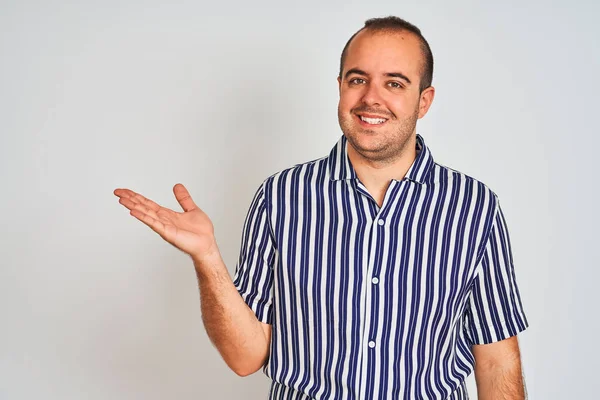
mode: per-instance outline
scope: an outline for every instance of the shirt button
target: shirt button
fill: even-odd
[[[379,219],[378,222],[379,225],[382,226],[386,223],[384,221],[383,219]]]
[[[374,348],[375,347],[375,343],[374,341],[370,341],[368,344],[368,345],[370,348]]]
[[[372,281],[373,284],[377,284],[379,281],[380,280],[376,277],[374,277],[373,276]]]

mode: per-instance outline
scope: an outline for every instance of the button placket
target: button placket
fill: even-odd
[[[381,225],[379,216],[382,210],[380,209],[374,217],[370,229],[370,246],[368,256],[368,267],[367,267],[364,285],[365,294],[363,336],[362,367],[361,374],[364,380],[368,380],[368,371],[369,359],[374,356],[373,350],[376,346],[375,340],[377,328],[377,322],[372,320],[372,315],[378,315],[378,309],[375,308],[378,302],[376,298],[378,288],[372,284],[374,275],[377,268],[376,264],[379,260],[376,260],[377,250],[377,244],[381,239],[384,232],[381,231]]]
[[[391,204],[397,199],[400,205],[400,197],[410,186],[404,181],[398,181],[392,180],[384,198],[382,206],[373,217],[371,228],[371,247],[369,251],[369,264],[366,277],[367,282],[365,307],[367,316],[361,340],[363,348],[363,361],[361,369],[362,378],[371,384],[365,385],[365,381],[362,382],[360,392],[361,398],[367,398],[366,393],[372,393],[372,386],[374,382],[369,375],[380,353],[386,351],[385,347],[386,343],[380,343],[382,336],[380,332],[383,323],[377,318],[370,318],[374,315],[379,316],[379,310],[385,300],[384,286],[380,279],[385,274],[388,267],[386,259],[376,259],[378,244],[385,240],[390,232],[391,222],[395,212],[389,210]],[[387,252],[383,251],[381,257]]]
[[[366,316],[368,321],[365,325],[365,331],[368,349],[374,349],[376,344],[375,340],[379,326],[379,321],[373,321],[370,315],[378,315],[380,306],[379,289],[375,286],[380,282],[378,277],[380,266],[377,265],[383,261],[377,259],[377,246],[385,237],[385,226],[386,228],[385,218],[381,217],[385,209],[380,209],[373,219],[373,224],[371,230],[371,235],[372,243],[369,256],[369,266],[367,272],[367,276],[371,284],[366,288],[367,292]]]

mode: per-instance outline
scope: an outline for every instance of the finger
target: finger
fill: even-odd
[[[144,205],[148,208],[156,212],[161,208],[161,206],[149,199],[135,192],[128,189],[116,189],[114,192],[115,195],[121,198],[127,198],[135,202],[140,203]]]
[[[134,197],[132,196],[136,193],[126,188],[116,188],[113,193],[117,196],[120,197]]]
[[[162,208],[162,207],[153,201],[139,194],[135,193],[133,197],[134,200],[139,202],[144,205],[148,208],[155,212],[156,212]]]
[[[164,238],[165,227],[163,223],[147,214],[135,209],[130,211],[130,214],[148,226],[154,231]]]
[[[174,186],[173,191],[177,200],[185,212],[191,211],[197,208],[196,204],[193,201],[188,191],[182,184],[179,183]]]
[[[157,213],[143,204],[133,201],[131,198],[121,197],[118,202],[127,208],[132,211],[136,210],[143,213],[148,215],[154,219],[158,219]]]

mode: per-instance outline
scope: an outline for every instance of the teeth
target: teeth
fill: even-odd
[[[369,118],[361,116],[360,117],[361,120],[370,124],[380,124],[386,121],[386,119],[378,118]]]

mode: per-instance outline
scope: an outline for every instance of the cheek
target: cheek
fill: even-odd
[[[347,91],[342,93],[340,97],[339,106],[340,110],[347,112],[356,107],[360,102],[360,94],[355,91]]]
[[[340,100],[338,107],[338,112],[345,115],[345,114],[349,113],[352,108],[348,103],[349,102],[341,101]]]
[[[402,99],[396,99],[392,102],[387,104],[391,107],[390,110],[391,111],[398,116],[405,116],[412,115],[418,107],[418,101],[415,102],[414,100],[406,98]]]

